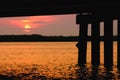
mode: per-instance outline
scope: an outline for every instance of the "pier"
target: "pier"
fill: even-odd
[[[79,13],[76,17],[76,24],[80,25],[79,30],[80,28],[79,33],[79,41],[77,45],[78,49],[78,63],[79,65],[83,65],[86,64],[86,58],[87,44],[88,40],[87,42],[88,34],[87,36],[88,30],[88,24],[91,24],[92,25],[91,32],[92,33],[91,36],[91,48],[92,46],[91,53],[91,61],[92,59],[91,63],[92,65],[98,67],[100,64],[100,41],[101,43],[100,36],[101,38],[100,33],[100,26],[101,28],[100,23],[103,22],[104,22],[104,36],[102,41],[104,42],[104,67],[107,69],[112,69],[113,65],[113,40],[114,42],[113,37],[113,20],[117,20],[118,22],[117,29],[118,31],[117,40],[116,40],[118,44],[117,45],[118,48],[117,53],[117,66],[119,70],[120,68],[120,39],[119,41],[120,33],[120,29],[119,24],[120,26],[119,17],[118,18],[114,16],[107,14],[109,15],[104,15],[98,16],[91,14],[87,13],[89,14],[84,15],[84,14],[79,15]]]
[[[113,64],[113,24],[113,20],[118,20],[118,31],[117,40],[116,40],[118,43],[117,64],[118,69],[120,69],[120,16],[119,18],[120,11],[119,13],[120,6],[120,2],[115,0],[109,1],[100,0],[95,2],[94,1],[84,0],[78,1],[80,0],[57,0],[53,2],[49,0],[41,1],[24,0],[16,1],[6,1],[9,3],[6,7],[5,5],[8,4],[5,2],[6,0],[5,1],[0,3],[0,17],[10,17],[27,16],[46,15],[54,15],[73,14],[77,14],[76,19],[76,25],[77,23],[80,27],[79,28],[79,38],[77,46],[78,48],[78,63],[79,65],[83,65],[86,64],[86,55],[87,45],[88,39],[87,41],[88,35],[87,36],[88,30],[88,25],[91,24],[92,33],[91,38],[92,46],[92,53],[91,60],[92,58],[91,64],[94,66],[99,66],[100,64],[100,24],[102,22],[104,22],[104,39],[103,37],[104,45],[104,64],[105,68],[110,69],[112,68]]]

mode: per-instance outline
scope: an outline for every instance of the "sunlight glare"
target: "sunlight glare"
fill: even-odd
[[[27,26],[26,24],[24,28],[26,29],[30,29],[31,27],[31,26],[27,24]]]

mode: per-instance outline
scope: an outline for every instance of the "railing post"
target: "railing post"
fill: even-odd
[[[79,32],[79,41],[77,45],[78,49],[78,63],[79,65],[83,65],[86,64],[86,58],[87,54],[86,56],[87,48],[87,35],[88,29],[87,31],[88,27],[88,16],[86,15],[77,15],[76,19],[76,23],[80,25]]]

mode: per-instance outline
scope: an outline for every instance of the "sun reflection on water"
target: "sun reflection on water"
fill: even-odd
[[[82,66],[78,66],[77,63],[78,52],[77,54],[78,49],[75,46],[77,42],[15,42],[11,43],[7,42],[3,43],[1,41],[0,46],[0,57],[1,55],[0,62],[0,79],[3,80],[8,80],[6,79],[15,80],[38,80],[49,80],[53,79],[62,80],[83,80],[83,79],[87,80],[89,79],[94,80],[98,79],[97,80],[115,79],[119,79],[119,72],[116,67],[116,60],[114,60],[114,64],[113,71],[107,71],[103,66],[103,60],[104,62],[102,51],[103,53],[103,43],[101,43],[101,65],[97,68],[90,65],[91,64],[90,60],[91,56],[91,46],[90,48],[91,43],[89,42],[88,44],[87,57],[87,65]],[[114,57],[116,57],[116,52],[114,49],[115,55],[114,53]],[[114,43],[114,48],[116,48],[116,43]]]

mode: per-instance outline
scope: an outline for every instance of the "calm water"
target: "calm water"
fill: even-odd
[[[98,69],[94,68],[91,67],[91,51],[90,42],[88,43],[87,56],[87,65],[82,67],[79,67],[77,64],[77,60],[78,50],[75,45],[76,45],[77,42],[2,42],[4,43],[0,43],[0,80],[54,80],[85,80],[95,80],[93,79],[100,80],[104,80],[109,79],[107,80],[115,79],[119,79],[119,72],[116,67],[116,56],[117,46],[115,41],[114,44],[114,66],[113,71],[110,71],[108,72],[104,69],[103,64],[104,64],[103,60],[103,50],[104,52],[103,46],[104,46],[102,42],[101,43],[101,64],[99,68]]]

